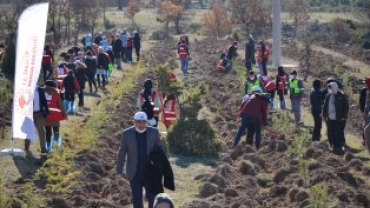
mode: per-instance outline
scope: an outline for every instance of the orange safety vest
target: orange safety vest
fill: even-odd
[[[156,99],[157,94],[154,90],[149,98],[151,102],[155,102],[155,97]],[[156,106],[153,110],[153,114],[154,116],[158,116],[160,113],[159,109]],[[144,94],[142,91],[139,96],[140,96],[140,103],[144,103],[145,97],[144,98]]]
[[[176,100],[169,100],[164,107],[164,122],[165,126],[169,126],[175,123],[176,119]]]
[[[46,98],[49,109],[49,114],[46,118],[45,120],[50,121],[59,121],[64,120],[66,119],[58,105],[58,100],[60,99],[59,94],[59,92],[58,92],[51,95],[45,93]]]

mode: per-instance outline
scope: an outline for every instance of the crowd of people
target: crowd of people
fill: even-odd
[[[269,125],[267,116],[269,109],[275,109],[275,94],[278,95],[277,107],[282,110],[287,110],[285,99],[289,95],[290,102],[290,111],[293,115],[296,126],[304,126],[301,114],[302,101],[305,91],[303,80],[298,77],[298,73],[295,69],[288,74],[282,66],[277,67],[276,76],[268,76],[267,63],[270,54],[268,45],[262,40],[258,42],[257,48],[255,51],[255,39],[250,35],[245,46],[245,65],[246,71],[245,94],[242,100],[238,116],[241,117],[241,124],[231,147],[232,148],[238,145],[243,134],[247,131],[246,140],[248,144],[252,145],[254,135],[257,150],[261,144],[261,131],[263,127]],[[330,78],[327,80],[314,80],[312,86],[310,97],[311,111],[314,122],[312,141],[319,141],[321,137],[322,120],[324,120],[327,126],[327,135],[329,143],[334,153],[339,155],[343,155],[346,147],[344,130],[349,110],[349,103],[348,98],[342,90],[342,86],[338,80]],[[221,57],[217,65],[217,70],[224,73],[232,70],[232,61],[238,54],[238,41],[233,41],[230,47],[226,50],[222,52]],[[362,106],[365,106],[366,91],[362,99]],[[253,71],[253,66],[257,64],[258,72]],[[366,117],[365,124],[368,124],[368,117]],[[369,108],[363,107],[364,111]]]
[[[138,31],[133,30],[133,36],[124,28],[108,39],[101,31],[93,40],[92,34],[86,34],[81,41],[83,47],[73,47],[59,55],[59,60],[55,61],[50,47],[46,45],[42,62],[42,71],[44,87],[39,86],[35,89],[34,106],[34,122],[39,134],[41,153],[46,154],[53,150],[53,143],[57,141],[57,147],[61,149],[60,122],[68,119],[69,115],[75,112],[75,96],[78,95],[78,107],[84,107],[84,91],[87,84],[90,93],[97,93],[99,89],[104,90],[109,81],[109,76],[114,67],[122,69],[122,63],[132,63],[132,49],[136,51],[136,61],[140,61],[140,37]],[[143,90],[139,93],[136,104],[138,112],[134,116],[134,126],[124,130],[121,135],[120,145],[117,158],[117,179],[126,178],[130,183],[134,208],[143,208],[143,196],[142,191],[144,187],[150,208],[161,208],[174,207],[173,203],[169,196],[163,193],[163,187],[173,190],[175,189],[173,173],[157,128],[161,119],[167,129],[174,125],[177,119],[177,96],[173,93],[163,94],[153,86],[153,80],[146,79],[143,84]],[[286,72],[282,66],[277,67],[276,76],[268,76],[267,63],[270,54],[269,48],[263,40],[258,42],[256,50],[254,37],[249,36],[245,48],[245,75],[244,94],[238,115],[241,119],[241,124],[236,134],[231,148],[237,147],[243,134],[247,131],[246,141],[248,145],[253,145],[254,136],[256,149],[261,148],[261,133],[264,127],[270,125],[268,121],[268,111],[277,108],[287,110],[285,99],[289,95],[292,116],[297,126],[303,126],[301,111],[302,100],[306,91],[297,71]],[[310,96],[311,111],[314,122],[312,140],[318,142],[321,138],[322,120],[327,124],[327,135],[334,154],[343,155],[346,146],[344,130],[348,116],[349,102],[347,97],[342,90],[343,86],[336,79],[321,80],[317,79],[313,81]],[[238,55],[238,41],[233,41],[230,47],[222,53],[216,69],[225,73],[232,70],[233,61]],[[189,48],[189,38],[184,34],[178,41],[177,53],[181,64],[181,70],[185,76],[188,72],[190,55]],[[368,115],[370,103],[370,78],[366,80],[367,88],[361,93],[360,108]],[[175,74],[171,72],[168,77],[169,82],[176,80]],[[26,140],[25,149],[29,151],[30,141]],[[364,116],[365,124],[369,124],[369,116]],[[275,108],[275,97],[276,93],[279,99]],[[256,64],[257,72],[252,69]],[[125,165],[126,172],[122,173]]]
[[[42,79],[39,79],[38,85],[34,92],[34,124],[37,129],[40,142],[41,158],[46,159],[48,153],[56,146],[60,152],[62,145],[62,140],[60,136],[60,130],[61,122],[67,120],[69,116],[75,114],[75,98],[78,94],[78,107],[83,109],[84,105],[85,85],[91,94],[97,94],[99,89],[104,91],[114,67],[121,70],[124,63],[133,63],[132,52],[134,48],[136,55],[136,61],[140,60],[141,39],[137,30],[132,31],[133,38],[125,27],[109,39],[100,31],[94,39],[91,34],[86,34],[81,41],[83,47],[74,46],[59,55],[58,60],[54,60],[54,54],[50,46],[45,46],[42,62]],[[142,189],[145,188],[150,208],[173,208],[174,204],[169,196],[163,193],[163,187],[173,190],[175,189],[173,173],[157,129],[161,114],[164,125],[168,128],[176,122],[177,116],[177,97],[172,93],[163,96],[153,85],[152,80],[148,79],[144,81],[144,87],[138,96],[137,102],[138,112],[134,116],[134,126],[123,131],[117,161],[117,176],[129,180],[132,190],[134,208],[143,208],[143,202]],[[189,53],[182,41],[179,45],[179,55],[181,60],[183,72],[187,72],[188,65],[187,61]],[[30,153],[31,140],[25,140],[25,146],[26,154]],[[175,73],[170,73],[168,78],[170,82],[176,80]],[[126,161],[126,175],[122,173]],[[164,184],[161,183],[164,177]]]

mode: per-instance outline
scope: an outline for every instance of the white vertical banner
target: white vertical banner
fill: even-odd
[[[34,93],[40,73],[41,64],[46,33],[46,29],[48,13],[49,3],[42,3],[38,4],[35,4],[25,9],[20,16],[18,22],[18,28],[17,39],[14,90],[14,95],[12,121],[12,130],[14,139],[27,139],[34,140],[36,139],[33,121],[33,101]]]

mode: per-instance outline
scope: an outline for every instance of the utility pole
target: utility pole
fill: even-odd
[[[272,33],[273,39],[272,50],[273,66],[277,67],[282,65],[281,64],[281,0],[271,0],[273,1],[272,6]]]

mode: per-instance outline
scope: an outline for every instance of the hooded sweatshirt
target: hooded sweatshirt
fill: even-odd
[[[349,109],[349,105],[348,98],[341,90],[339,90],[338,84],[335,82],[331,82],[333,83],[329,83],[330,88],[329,91],[330,93],[326,95],[325,102],[324,101],[323,115],[325,119],[336,120],[346,120],[348,116]]]

